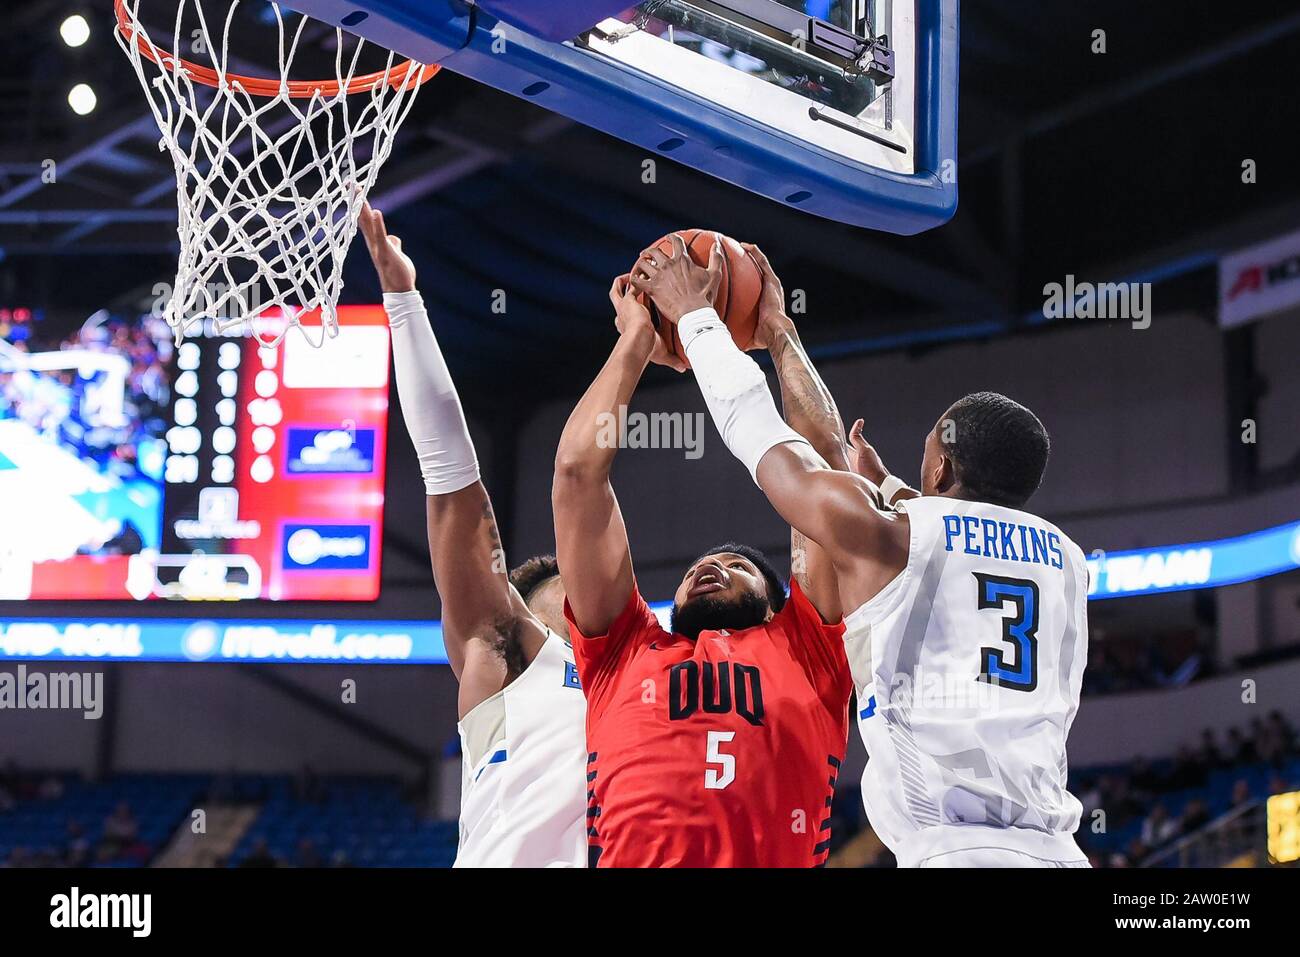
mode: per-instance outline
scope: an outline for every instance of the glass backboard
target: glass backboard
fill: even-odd
[[[717,106],[835,153],[900,172],[913,173],[912,133],[914,110],[915,46],[913,4],[904,0],[859,0],[836,4],[735,0],[648,0],[598,24],[574,41],[581,48],[671,84]],[[802,6],[822,7],[834,20],[811,17]],[[896,70],[895,46],[903,63]]]
[[[433,62],[795,208],[838,221],[905,234],[920,232],[950,219],[956,205],[957,0],[648,0],[637,5],[618,0],[483,0],[471,8],[458,0],[293,0],[292,7],[423,62]]]

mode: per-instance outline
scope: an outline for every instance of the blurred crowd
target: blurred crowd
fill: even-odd
[[[298,841],[295,853],[288,858],[276,854],[270,849],[267,841],[263,838],[256,839],[250,852],[235,866],[239,868],[318,868],[327,867],[344,868],[354,866],[344,849],[335,849],[327,859],[320,851],[313,840],[304,837]],[[224,866],[224,862],[217,862],[219,866]]]
[[[157,862],[160,854],[171,854],[169,866],[264,868],[271,867],[450,866],[455,852],[457,825],[432,820],[418,807],[417,798],[428,794],[416,783],[382,777],[318,775],[308,766],[295,775],[217,774],[128,774],[91,782],[77,776],[20,771],[11,761],[0,770],[0,867],[143,867]],[[206,822],[215,841],[188,844],[182,832],[197,807],[225,809],[226,814]],[[255,814],[230,827],[251,809]]]
[[[1175,841],[1200,829],[1216,817],[1253,803],[1259,796],[1243,772],[1264,766],[1268,793],[1282,793],[1300,784],[1286,775],[1289,761],[1300,756],[1295,729],[1280,712],[1274,711],[1252,720],[1245,731],[1231,727],[1222,737],[1209,727],[1202,731],[1198,744],[1181,746],[1172,760],[1155,763],[1139,758],[1122,770],[1112,770],[1085,778],[1077,793],[1085,813],[1077,836],[1087,850],[1090,827],[1098,811],[1104,812],[1107,830],[1120,830],[1141,819],[1139,832],[1122,848],[1105,852],[1089,852],[1095,866],[1136,867]],[[1176,813],[1170,810],[1172,796],[1190,789],[1208,789],[1213,775],[1222,772],[1243,774],[1231,782],[1227,807],[1212,807],[1207,792],[1184,801]]]
[[[97,863],[117,862],[134,866],[145,866],[156,850],[140,839],[137,819],[126,802],[120,802],[104,818],[99,828],[88,829],[79,818],[66,819],[62,838],[59,842],[41,841],[37,846],[15,845],[0,863],[3,867],[79,867]],[[0,815],[12,811],[20,801],[56,802],[63,797],[65,784],[59,776],[48,774],[32,774],[21,772],[13,762],[8,762],[0,772]],[[87,830],[95,830],[99,834],[92,840]]]
[[[10,337],[0,344],[0,418],[21,421],[36,441],[56,445],[114,482],[96,491],[97,504],[84,506],[104,522],[104,532],[88,538],[77,550],[89,554],[138,554],[152,537],[141,529],[143,502],[158,500],[164,462],[164,436],[168,426],[170,395],[168,365],[173,347],[166,324],[147,317],[134,323],[112,317],[89,323],[69,335],[44,341],[39,325],[24,325],[25,338],[12,336],[17,326],[10,327]],[[31,440],[19,432],[9,438],[11,457]],[[36,355],[55,368],[31,368],[26,357]],[[115,357],[103,366],[97,365],[96,355]],[[40,476],[29,476],[28,481],[40,481]]]
[[[23,354],[74,350],[124,356],[129,362],[120,405],[105,372],[68,369],[37,371],[22,368],[0,371],[0,418],[19,419],[40,435],[65,446],[83,460],[94,463],[101,472],[122,477],[135,476],[140,442],[164,434],[170,393],[167,365],[172,353],[172,342],[165,323],[147,318],[135,323],[116,318],[82,328],[55,341],[43,341],[37,332],[8,343],[12,360]]]
[[[1102,628],[1093,628],[1089,643],[1089,660],[1082,691],[1083,695],[1099,695],[1157,688],[1177,687],[1212,676],[1216,672],[1213,655],[1206,636],[1190,632],[1178,632],[1169,634],[1107,635]]]
[[[424,821],[415,800],[429,795],[407,784],[379,790],[316,775],[309,766],[290,778],[218,775],[197,785],[138,782],[135,790],[101,789],[93,802],[69,803],[60,800],[76,793],[77,781],[47,773],[22,773],[10,762],[0,774],[0,867],[148,866],[198,801],[259,806],[259,824],[227,858],[208,858],[207,865],[247,868],[398,865],[449,866],[455,847],[456,825]],[[1205,729],[1196,743],[1180,747],[1175,755],[1155,762],[1138,758],[1127,765],[1082,772],[1073,788],[1085,812],[1076,836],[1095,867],[1138,867],[1179,840],[1239,809],[1256,806],[1261,796],[1300,788],[1300,745],[1294,726],[1277,710],[1253,719],[1245,728]],[[850,781],[836,791],[831,810],[834,855],[867,825],[858,788]],[[169,789],[173,802],[159,810],[158,796]],[[413,859],[395,859],[388,849],[414,853]],[[888,863],[887,851],[873,862]]]

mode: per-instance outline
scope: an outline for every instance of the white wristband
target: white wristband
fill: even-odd
[[[907,485],[908,484],[892,474],[887,476],[885,480],[879,486],[884,501],[887,506],[891,505],[894,498],[900,491],[911,488]]]
[[[678,324],[678,334],[681,340],[684,352],[688,352],[690,345],[699,335],[712,329],[720,327],[725,328],[716,311],[711,307],[704,307],[680,317]]]

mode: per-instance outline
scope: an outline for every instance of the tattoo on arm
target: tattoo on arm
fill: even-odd
[[[812,443],[814,447],[833,468],[843,470],[848,469],[848,454],[845,444],[843,423],[833,398],[805,353],[794,330],[787,330],[778,337],[771,350],[780,383],[784,416],[788,424]]]
[[[491,574],[505,574],[504,550],[502,546],[499,530],[490,498],[484,496],[482,508],[482,521],[486,524],[490,551]]]
[[[771,351],[781,384],[783,411],[787,424],[811,443],[815,451],[835,470],[848,472],[849,460],[843,424],[833,398],[803,350],[793,328],[784,331],[775,339]],[[791,532],[791,576],[826,621],[838,621],[842,614],[835,571],[827,552],[793,526]]]

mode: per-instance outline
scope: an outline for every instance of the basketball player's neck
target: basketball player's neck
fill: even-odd
[[[942,497],[980,504],[988,504],[1000,507],[1022,510],[1026,503],[1012,504],[1005,502],[994,501],[986,497],[980,497],[963,488],[959,483],[941,492],[936,493],[937,497]]]

